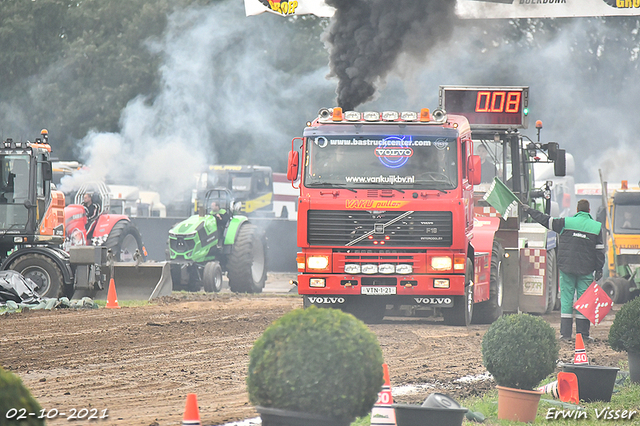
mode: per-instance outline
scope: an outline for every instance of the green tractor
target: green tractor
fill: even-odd
[[[231,291],[238,293],[258,293],[262,291],[266,278],[266,241],[263,233],[244,216],[236,213],[240,208],[239,203],[233,203],[230,190],[222,189],[207,190],[204,204],[199,207],[198,213],[174,225],[169,231],[168,252],[174,290],[198,291],[203,287],[206,292],[217,292],[221,291],[223,273],[227,274]]]

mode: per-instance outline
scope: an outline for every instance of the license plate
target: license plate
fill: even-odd
[[[366,295],[395,295],[396,293],[396,287],[378,287],[362,286],[361,289],[361,294]]]

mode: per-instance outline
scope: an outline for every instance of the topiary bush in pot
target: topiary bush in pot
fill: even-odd
[[[382,352],[376,337],[363,322],[340,310],[312,307],[291,311],[270,325],[256,342],[251,350],[247,384],[250,401],[254,405],[324,416],[349,422],[370,412],[383,385]]]
[[[525,422],[534,422],[539,402],[542,392],[534,389],[543,379],[554,371],[559,352],[558,344],[555,338],[555,332],[551,326],[541,318],[526,314],[502,316],[491,325],[483,337],[482,346],[483,361],[486,368],[493,376],[498,386],[498,419]]]
[[[608,342],[612,349],[619,352],[623,351],[640,353],[640,296],[622,305],[624,306],[617,312],[609,331]]]
[[[628,355],[631,382],[640,383],[640,297],[636,297],[623,305],[621,309],[617,312],[609,331],[608,340],[609,346],[616,351],[626,351]]]
[[[18,376],[0,367],[0,416],[0,425],[7,424],[18,424],[26,426],[45,425],[45,420],[38,418],[42,409],[38,402],[24,385]],[[36,413],[39,415],[29,417],[28,413]],[[24,419],[18,421],[19,417]]]
[[[548,323],[541,318],[527,314],[505,315],[491,325],[485,334],[482,341],[482,352],[484,365],[493,376],[498,385],[511,388],[530,390],[534,389],[545,377],[554,372],[559,353],[558,344],[555,337],[555,331]]]

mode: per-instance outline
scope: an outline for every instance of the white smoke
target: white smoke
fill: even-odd
[[[205,7],[196,7],[175,12],[169,18],[168,28],[161,40],[149,40],[148,47],[162,58],[160,94],[152,98],[137,97],[130,102],[121,114],[119,133],[90,132],[82,141],[82,159],[89,168],[62,182],[64,191],[76,188],[86,179],[141,186],[160,192],[165,201],[194,188],[196,174],[210,164],[217,164],[227,149],[236,152],[243,162],[275,167],[275,163],[284,159],[291,140],[316,113],[319,107],[308,99],[329,98],[334,86],[324,79],[327,69],[295,76],[275,65],[295,41],[295,34],[283,18],[276,16],[245,17],[241,3],[228,1]],[[216,156],[214,143],[223,148]],[[328,94],[318,96],[317,91]]]

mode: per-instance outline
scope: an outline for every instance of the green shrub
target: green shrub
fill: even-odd
[[[623,351],[640,353],[640,296],[624,304],[620,310],[616,314],[612,325],[609,330],[608,341],[611,348],[616,351]]]
[[[19,377],[12,373],[7,371],[0,367],[0,425],[22,425],[26,426],[37,425],[45,425],[44,419],[38,419],[42,408],[24,385]],[[28,413],[37,413],[37,416],[29,416]],[[6,417],[14,412],[17,413],[10,418]],[[20,415],[25,418],[19,421],[17,420]]]
[[[506,387],[529,390],[534,389],[543,379],[554,371],[559,352],[558,344],[555,338],[555,332],[551,326],[541,318],[526,314],[502,316],[490,326],[482,340],[482,352],[484,365],[493,376],[498,385]]]
[[[247,383],[250,402],[255,405],[320,415],[349,421],[369,413],[375,402],[383,384],[382,353],[376,337],[363,322],[351,315],[338,310],[312,306],[308,308],[291,311],[270,325],[251,350]]]

